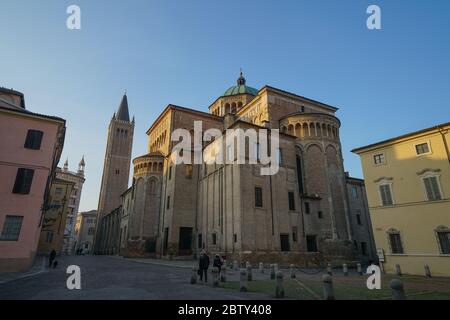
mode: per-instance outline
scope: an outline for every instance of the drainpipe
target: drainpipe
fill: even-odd
[[[441,127],[437,127],[438,130],[442,137],[443,142],[447,155],[448,162],[450,163],[450,155],[449,148],[447,142],[445,138],[445,134],[449,133],[448,132],[448,130]]]

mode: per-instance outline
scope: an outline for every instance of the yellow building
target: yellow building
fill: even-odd
[[[386,272],[395,273],[398,264],[403,274],[425,275],[425,265],[428,265],[433,276],[450,276],[450,156],[449,152],[450,142],[450,123],[436,126],[352,150],[361,158],[375,240],[380,259]]]
[[[64,181],[56,178],[51,185],[49,204],[45,211],[38,247],[38,252],[43,253],[49,253],[54,249],[59,255],[61,252],[64,241],[64,234],[66,226],[66,219],[69,212],[70,196],[75,184],[74,182]]]

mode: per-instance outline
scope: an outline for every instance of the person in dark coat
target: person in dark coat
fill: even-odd
[[[200,281],[204,280],[203,279],[203,274],[205,278],[205,282],[207,282],[207,271],[209,267],[210,261],[209,256],[205,253],[207,252],[203,251],[200,256],[199,261],[199,269]]]
[[[213,262],[213,267],[217,267],[219,271],[219,275],[220,274],[222,265],[223,265],[223,261],[222,260],[218,254],[216,254],[214,259]]]
[[[56,251],[53,249],[50,254],[49,257],[49,267],[52,267],[53,263],[54,259],[55,261],[56,255]]]

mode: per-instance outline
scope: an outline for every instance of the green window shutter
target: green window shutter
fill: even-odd
[[[380,192],[382,200],[382,204],[385,206],[390,205],[394,204],[393,203],[390,187],[389,185],[381,185],[380,188]]]
[[[432,190],[433,190],[434,200],[440,200],[441,198],[441,197],[438,184],[437,177],[432,177],[431,179],[430,177],[430,182]]]
[[[435,200],[439,200],[442,198],[441,197],[437,180],[437,177],[427,177],[429,178],[424,178],[424,182],[428,200],[432,201]]]

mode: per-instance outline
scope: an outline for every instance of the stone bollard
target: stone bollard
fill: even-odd
[[[327,274],[331,276],[332,274],[332,268],[331,263],[328,263],[327,266]]]
[[[270,279],[273,279],[271,280],[275,279],[275,266],[274,264],[270,264]]]
[[[396,279],[392,279],[390,283],[390,286],[392,290],[392,296],[393,300],[406,300],[406,296],[404,291],[403,284],[400,280]]]
[[[222,282],[226,282],[226,278],[227,266],[224,264],[221,269],[220,277],[220,281]]]
[[[361,263],[357,263],[357,271],[359,275],[362,275],[363,274],[362,270]]]
[[[396,273],[399,277],[400,276],[402,275],[401,268],[399,264],[396,264],[395,269],[396,269]]]
[[[263,275],[264,271],[264,265],[261,261],[259,264],[259,270]]]
[[[344,276],[348,276],[348,269],[347,264],[344,263],[343,266],[343,272]]]
[[[240,272],[240,292],[247,292],[247,274],[246,269],[241,269]]]
[[[196,284],[197,282],[198,270],[196,266],[193,266],[192,269],[191,278],[190,283],[192,284]]]
[[[431,278],[431,273],[430,269],[428,265],[426,265],[424,266],[425,272],[426,279],[427,278]]]
[[[327,274],[326,274],[322,277],[324,289],[324,300],[335,300],[333,285],[331,276]]]
[[[252,281],[252,267],[250,263],[248,261],[246,265],[247,275],[247,281]]]
[[[284,298],[284,290],[283,279],[283,275],[282,271],[277,271],[276,274],[276,298]]]
[[[235,271],[239,270],[239,266],[237,261],[235,260],[233,264],[233,267]]]
[[[219,285],[219,269],[217,267],[213,267],[211,273],[212,271],[212,286],[214,287],[218,287]]]
[[[292,263],[290,266],[290,278],[292,279],[296,278],[295,269],[294,265]]]

